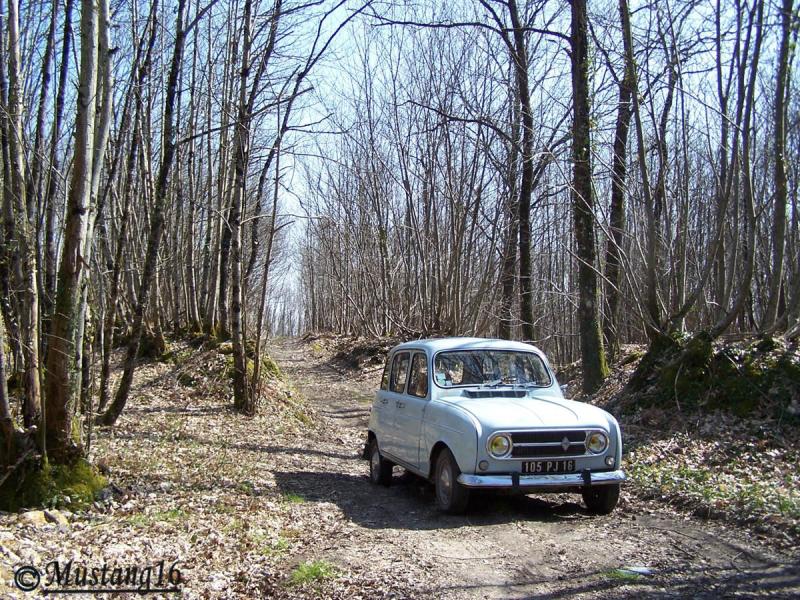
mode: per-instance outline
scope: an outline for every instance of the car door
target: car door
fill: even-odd
[[[388,390],[390,374],[394,357],[390,354],[387,358],[381,381],[380,389],[376,392],[371,410],[370,419],[370,428],[376,435],[379,441],[379,446],[383,450],[386,444],[386,437],[393,424],[393,417],[389,413],[388,401],[384,393]]]
[[[395,424],[397,410],[402,401],[409,369],[410,357],[410,351],[401,351],[394,354],[389,371],[387,388],[379,390],[375,405],[375,409],[379,411],[380,432],[376,432],[381,451],[394,457],[400,458],[399,451],[400,440]]]
[[[426,354],[421,351],[417,351],[412,355],[408,381],[405,392],[400,399],[396,400],[395,423],[395,428],[398,439],[398,452],[397,457],[415,468],[419,468],[422,461],[422,457],[427,455],[427,449],[422,447],[421,433],[425,410],[428,404],[429,390],[428,366]]]

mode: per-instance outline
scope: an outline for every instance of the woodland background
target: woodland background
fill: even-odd
[[[310,330],[369,336],[479,335],[523,339],[540,345],[558,365],[581,361],[584,392],[596,391],[608,373],[607,361],[627,342],[649,343],[652,350],[692,360],[694,347],[728,335],[774,336],[795,344],[800,330],[800,225],[798,221],[800,118],[794,62],[799,20],[793,0],[616,2],[483,0],[447,6],[432,2],[200,0],[0,2],[0,129],[2,156],[0,380],[1,463],[14,468],[33,458],[69,465],[83,454],[82,435],[94,425],[113,425],[127,403],[137,355],[164,355],[169,335],[199,335],[232,341],[234,406],[248,415],[257,410],[266,337]],[[122,348],[122,377],[111,386],[112,358]]]

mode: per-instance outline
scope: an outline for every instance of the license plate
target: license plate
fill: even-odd
[[[522,474],[558,474],[575,472],[575,460],[540,460],[536,461],[527,461],[522,463]]]

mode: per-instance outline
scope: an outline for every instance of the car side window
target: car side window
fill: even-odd
[[[380,388],[385,391],[389,389],[389,383],[392,360],[387,360],[383,373]]]
[[[394,357],[390,380],[390,390],[396,393],[403,393],[408,372],[410,354],[407,352],[403,352],[398,354]]]
[[[428,370],[426,357],[424,353],[415,353],[413,357],[410,374],[408,388],[408,394],[418,397],[423,398],[427,397],[428,389]]]

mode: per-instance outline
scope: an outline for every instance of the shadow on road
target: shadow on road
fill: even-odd
[[[395,475],[389,488],[376,486],[370,483],[367,477],[333,472],[329,473],[294,471],[273,473],[277,485],[283,494],[297,494],[312,502],[331,502],[337,504],[347,518],[364,527],[375,529],[399,529],[422,530],[494,525],[525,520],[544,522],[558,522],[591,518],[583,507],[575,502],[564,502],[561,495],[550,500],[542,497],[485,495],[475,495],[469,512],[463,516],[446,515],[436,510],[432,484],[407,473]]]
[[[717,567],[686,567],[658,570],[648,576],[625,576],[615,569],[603,571],[588,571],[560,579],[559,589],[555,590],[545,584],[553,582],[545,578],[528,577],[519,579],[511,585],[459,585],[436,588],[430,592],[439,593],[448,592],[458,595],[473,595],[477,592],[488,596],[490,592],[502,590],[504,594],[517,598],[542,599],[554,599],[579,597],[628,599],[653,598],[688,598],[708,600],[732,597],[750,598],[756,596],[767,596],[773,598],[797,598],[797,586],[800,581],[800,566],[788,564],[745,569]],[[544,591],[530,593],[531,589],[542,589],[544,585]]]

